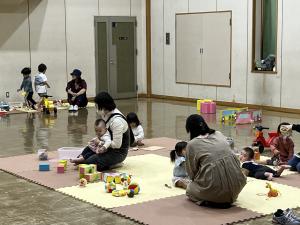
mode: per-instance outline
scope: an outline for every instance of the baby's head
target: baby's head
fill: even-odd
[[[277,134],[282,136],[285,137],[290,137],[292,134],[292,130],[285,129],[285,126],[283,125],[290,125],[290,124],[286,122],[283,122],[278,125]]]
[[[242,162],[249,161],[253,160],[254,156],[254,151],[253,149],[249,147],[247,147],[243,148],[243,149],[240,156],[240,161]]]
[[[97,119],[95,122],[94,126],[96,135],[99,137],[102,137],[107,131],[106,125],[104,120],[102,119]]]
[[[183,156],[183,158],[186,154],[186,150],[187,142],[183,141],[180,141],[182,142],[178,142],[175,146],[175,149],[170,152],[170,157],[172,162],[174,162],[176,159],[176,157],[181,156]]]

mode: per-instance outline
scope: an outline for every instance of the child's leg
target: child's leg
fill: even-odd
[[[93,151],[87,146],[83,151],[81,155],[82,155],[82,156],[85,160],[89,158],[91,156],[95,154],[97,154]]]
[[[78,158],[74,159],[70,159],[70,161],[71,163],[80,164],[84,162],[86,160],[81,156]]]
[[[269,181],[269,176],[270,178],[271,180],[273,176],[273,175],[272,173],[264,171],[265,170],[261,170],[256,172],[255,171],[254,176],[257,180],[258,179],[266,180],[267,178]],[[270,177],[270,173],[272,176]]]
[[[35,109],[36,109],[36,102],[33,100],[32,95],[33,97],[33,92],[29,92],[26,98],[26,99],[29,103],[32,108]]]
[[[267,172],[264,173],[264,174],[267,179],[267,180],[271,181],[273,178],[273,173]]]

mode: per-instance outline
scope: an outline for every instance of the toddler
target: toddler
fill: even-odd
[[[43,63],[38,66],[38,71],[39,73],[35,76],[35,80],[34,82],[36,91],[40,97],[47,96],[47,87],[50,88],[49,84],[48,84],[46,75],[45,75],[47,68],[47,66]]]
[[[274,176],[275,177],[279,177],[284,170],[285,169],[289,167],[285,166],[280,166],[278,170],[276,171],[272,169],[267,166],[258,164],[254,162],[254,151],[253,149],[249,147],[245,147],[242,152],[240,158],[240,159],[242,163],[242,169],[246,176],[253,177],[257,178],[255,179],[272,180]]]
[[[28,67],[24,67],[21,72],[23,75],[23,79],[22,83],[20,87],[17,91],[19,92],[20,91],[23,89],[26,93],[26,97],[25,97],[27,102],[33,109],[37,109],[38,108],[35,101],[34,101],[32,97],[33,97],[33,92],[32,83],[30,75],[31,73],[31,69]]]
[[[294,143],[290,137],[291,136],[291,132],[286,132],[283,128],[282,130],[282,126],[289,125],[289,123],[284,122],[280,124],[279,125],[277,131],[277,132],[279,136],[277,137],[271,142],[270,147],[273,154],[272,158],[266,162],[268,166],[269,165],[273,165],[277,164],[281,165],[283,164],[287,164],[289,160],[293,157],[294,153]]]
[[[127,121],[131,128],[134,138],[134,142],[131,146],[133,147],[138,146],[142,146],[144,145],[142,141],[144,138],[144,134],[143,127],[142,127],[140,122],[136,113],[132,112],[130,112],[127,116]]]
[[[84,163],[86,159],[95,154],[101,154],[107,151],[111,144],[111,136],[107,128],[106,127],[105,121],[102,119],[97,119],[95,122],[95,129],[96,137],[92,139],[92,140],[88,142],[88,146],[84,149],[80,156],[76,159],[70,159],[70,162],[73,163],[77,164]]]
[[[190,180],[186,171],[185,161],[185,157],[186,151],[187,142],[181,141],[183,142],[179,142],[175,145],[175,149],[170,152],[171,163],[172,162],[174,162],[175,165],[173,171],[173,176],[172,181],[175,187],[179,187],[185,189],[187,188],[187,186],[190,182]]]

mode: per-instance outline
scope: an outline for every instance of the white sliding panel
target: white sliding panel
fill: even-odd
[[[202,83],[209,85],[215,85],[230,86],[230,78],[231,50],[231,12],[219,12],[215,13],[207,13],[203,14],[203,37],[202,70]]]
[[[176,17],[176,63],[177,67],[176,74],[176,81],[180,83],[192,83],[197,84],[202,83],[202,78],[201,74],[202,62],[201,58],[200,47],[202,44],[202,14],[177,14]]]

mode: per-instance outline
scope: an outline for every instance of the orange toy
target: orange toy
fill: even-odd
[[[269,188],[269,191],[267,195],[269,196],[267,197],[277,197],[278,196],[280,192],[276,189],[272,188],[271,184],[267,182],[266,184],[266,188]]]

